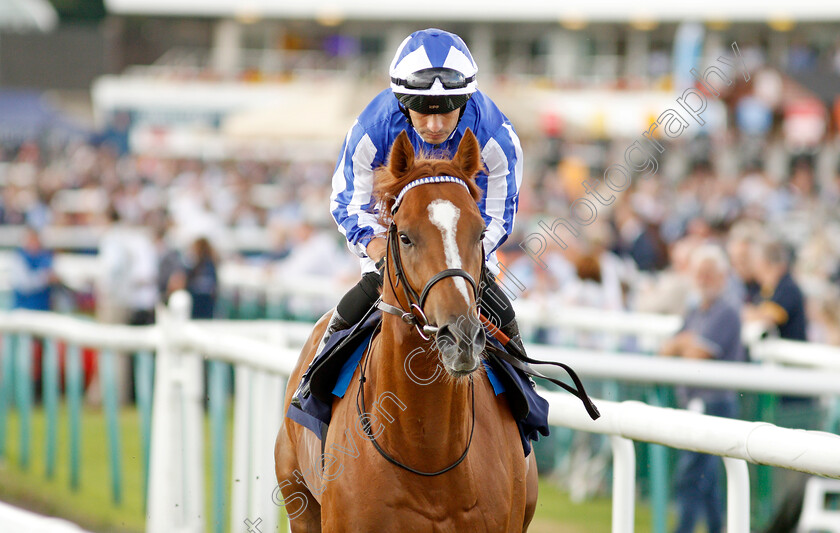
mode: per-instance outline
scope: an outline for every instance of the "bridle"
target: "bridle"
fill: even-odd
[[[427,281],[419,295],[410,284],[405,273],[399,248],[398,229],[393,219],[406,192],[419,185],[437,183],[458,183],[467,188],[466,182],[456,177],[450,176],[436,176],[414,180],[401,190],[391,210],[392,221],[388,229],[386,251],[386,265],[393,265],[396,284],[389,275],[388,281],[394,294],[398,294],[395,287],[402,286],[402,291],[408,306],[407,310],[401,307],[398,300],[397,306],[385,303],[380,299],[376,305],[382,311],[398,316],[406,323],[414,326],[421,337],[427,341],[438,332],[439,327],[431,325],[424,311],[424,306],[429,293],[435,284],[450,277],[459,277],[465,279],[472,288],[474,300],[479,302],[479,286],[470,274],[466,270],[458,268],[450,268],[437,273]],[[482,250],[482,277],[484,274],[483,248]]]
[[[401,308],[399,301],[397,306],[390,305],[380,300],[377,304],[378,308],[385,312],[398,316],[405,322],[414,326],[421,337],[427,341],[438,332],[439,326],[432,326],[424,311],[425,302],[433,286],[444,279],[452,277],[460,277],[466,280],[472,288],[473,295],[476,302],[478,301],[478,287],[472,276],[463,269],[457,268],[440,271],[428,280],[419,295],[417,293],[408,281],[403,265],[399,248],[396,224],[392,222],[388,231],[386,255],[386,262],[390,265],[393,258],[394,275],[396,282],[388,275],[388,281],[394,294],[398,293],[395,288],[401,286],[403,294],[408,304],[408,310]]]
[[[367,313],[373,312],[376,308],[399,317],[406,323],[414,326],[421,337],[427,341],[441,329],[430,324],[423,310],[424,305],[432,287],[441,280],[451,277],[461,277],[471,284],[477,307],[480,301],[478,286],[470,274],[463,269],[446,269],[431,277],[427,282],[419,295],[408,282],[399,249],[398,230],[393,218],[405,193],[418,184],[447,182],[458,183],[469,189],[464,181],[450,175],[416,179],[401,190],[391,210],[392,220],[388,230],[386,250],[386,265],[393,266],[396,285],[389,274],[388,278],[393,294],[397,294],[396,287],[402,284],[402,291],[409,308],[405,310],[398,301],[396,306],[383,302],[381,297]],[[479,313],[479,318],[493,336],[507,347],[510,343],[518,356],[513,357],[502,350],[496,356],[526,375],[544,379],[567,390],[581,400],[590,417],[594,420],[600,416],[598,410],[586,393],[582,383],[574,371],[564,363],[532,360],[485,317]],[[370,425],[361,425],[366,435],[380,455],[394,465],[420,476],[436,476],[451,470],[463,462],[469,451],[475,428],[475,395],[473,378],[470,374],[472,420],[470,434],[463,453],[455,462],[440,470],[433,472],[420,471],[402,463],[383,450],[372,431]],[[562,368],[569,374],[575,386],[570,386],[558,379],[543,375],[522,363],[555,365]],[[357,414],[361,417],[365,412],[364,391],[365,375],[370,349],[369,344],[365,356],[360,363],[359,387],[356,399]],[[480,277],[481,287],[485,286],[487,271],[483,246]]]
[[[388,230],[386,250],[386,265],[393,265],[396,285],[389,274],[388,278],[393,294],[397,294],[396,287],[401,285],[403,293],[408,304],[408,310],[403,309],[398,301],[396,306],[383,302],[381,297],[374,306],[385,312],[398,316],[406,323],[414,326],[421,337],[427,341],[441,329],[430,324],[423,309],[430,291],[438,282],[451,277],[461,277],[471,285],[476,305],[479,299],[478,286],[473,278],[466,270],[458,268],[446,269],[434,275],[427,281],[419,295],[410,284],[405,273],[399,248],[397,227],[393,219]],[[440,475],[453,469],[463,462],[470,449],[475,427],[475,394],[473,376],[469,375],[469,382],[471,397],[471,427],[469,436],[463,452],[460,457],[448,466],[439,470],[430,472],[418,470],[401,462],[383,450],[372,431],[370,424],[361,424],[366,435],[380,455],[389,462],[405,470],[421,476],[432,477]],[[415,186],[431,183],[459,183],[468,188],[463,180],[450,176],[438,176],[415,180],[402,189],[397,197],[391,212],[393,218],[405,193]],[[368,345],[364,359],[360,366],[359,386],[356,398],[356,407],[360,420],[365,412],[364,389],[366,367],[369,360],[370,345]],[[485,271],[483,247],[481,276]]]

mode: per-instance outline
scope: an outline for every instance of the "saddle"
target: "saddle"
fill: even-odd
[[[331,417],[333,400],[344,396],[357,366],[377,329],[381,319],[381,311],[376,310],[368,318],[351,328],[337,332],[330,337],[321,353],[316,358],[302,377],[298,393],[292,401],[286,413],[287,417],[309,429],[323,442],[326,436]],[[539,395],[527,374],[511,365],[500,354],[506,350],[496,339],[488,335],[486,345],[486,356],[483,362],[487,377],[496,395],[504,393],[518,427],[525,457],[531,452],[530,441],[538,441],[540,436],[549,436],[547,401]]]

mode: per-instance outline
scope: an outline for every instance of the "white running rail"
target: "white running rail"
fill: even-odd
[[[189,296],[177,293],[155,327],[131,327],[99,324],[50,313],[22,312],[0,312],[0,332],[24,333],[59,338],[75,344],[121,351],[156,350],[156,360],[148,528],[149,533],[162,531],[203,532],[203,441],[200,437],[203,417],[202,359],[223,360],[234,364],[237,382],[234,407],[233,485],[231,531],[242,531],[244,518],[262,518],[261,530],[275,530],[279,510],[272,498],[274,488],[273,451],[274,437],[283,420],[282,400],[286,380],[295,364],[303,337],[310,326],[265,322],[255,324],[188,322]],[[551,406],[550,423],[611,436],[614,452],[613,532],[632,532],[635,485],[633,441],[643,441],[724,456],[727,471],[730,533],[749,532],[749,482],[745,461],[840,478],[840,437],[824,433],[784,429],[765,423],[716,418],[685,411],[653,407],[640,403],[596,400],[603,418],[591,422],[575,397],[545,391]],[[651,357],[529,346],[528,351],[536,357],[560,358],[586,377],[649,383],[667,383],[806,395],[840,394],[840,373],[830,369],[782,369],[753,364],[694,362]]]
[[[628,533],[633,531],[633,516],[635,493],[635,478],[631,476],[635,463],[632,441],[641,441],[717,455],[724,457],[727,480],[727,531],[731,533],[750,533],[749,479],[746,462],[781,467],[840,479],[840,436],[821,432],[788,429],[761,422],[752,422],[708,416],[682,410],[654,407],[635,401],[617,402],[594,400],[603,416],[593,422],[572,395],[554,392],[542,392],[551,405],[549,420],[551,424],[589,432],[611,435],[614,465],[612,533]]]

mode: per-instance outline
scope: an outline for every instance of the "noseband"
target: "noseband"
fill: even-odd
[[[393,261],[395,283],[388,277],[392,290],[396,295],[396,287],[401,285],[403,293],[408,304],[408,310],[379,301],[376,306],[383,311],[398,316],[405,322],[414,326],[421,337],[427,341],[438,332],[439,326],[432,326],[424,313],[424,306],[430,291],[435,284],[447,278],[458,277],[465,279],[471,286],[475,301],[478,302],[478,286],[473,278],[466,270],[458,268],[446,269],[432,276],[426,283],[419,295],[409,283],[403,266],[399,246],[397,225],[392,221],[388,229],[386,255],[386,263],[390,265]],[[450,176],[437,176],[414,180],[401,190],[391,211],[392,218],[395,215],[405,193],[416,186],[431,183],[458,183],[467,187],[463,180]],[[482,253],[482,275],[484,271],[483,251]]]

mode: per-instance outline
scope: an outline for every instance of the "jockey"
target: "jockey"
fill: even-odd
[[[495,251],[512,233],[523,169],[523,156],[519,139],[508,119],[486,95],[477,89],[477,66],[463,40],[454,34],[437,29],[427,29],[410,34],[400,45],[390,66],[390,87],[377,95],[358,117],[347,135],[332,179],[331,212],[351,251],[360,257],[363,275],[361,281],[342,298],[332,316],[322,344],[333,333],[360,321],[379,296],[383,281],[381,272],[386,250],[386,229],[378,223],[372,192],[375,169],[385,164],[391,145],[402,131],[406,131],[415,151],[454,153],[467,127],[473,131],[481,147],[484,166],[475,180],[484,193],[478,205],[487,229],[483,242],[488,270],[494,275],[499,273]],[[494,293],[481,301],[484,314],[521,348],[521,340],[510,300],[489,275],[487,291]]]

